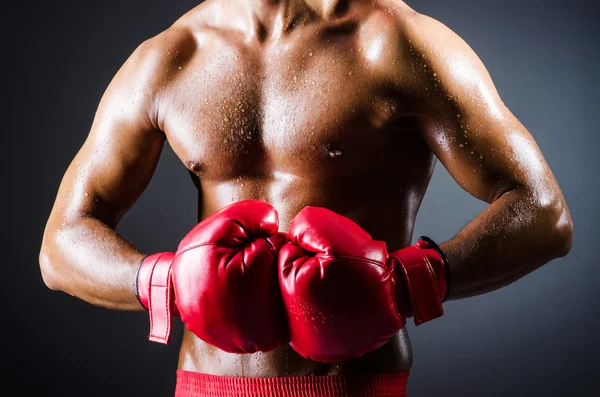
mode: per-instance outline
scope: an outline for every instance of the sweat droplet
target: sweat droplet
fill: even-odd
[[[309,57],[312,57],[313,56],[313,52],[310,52],[309,55]]]

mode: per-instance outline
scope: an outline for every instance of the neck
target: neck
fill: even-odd
[[[274,37],[284,35],[294,29],[294,27],[306,24],[316,19],[327,19],[333,16],[345,0],[241,0],[246,6],[243,11],[252,22],[253,30],[257,32],[263,31],[267,36]]]

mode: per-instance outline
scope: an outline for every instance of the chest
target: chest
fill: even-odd
[[[327,48],[295,48],[288,51],[280,50],[260,58],[232,50],[212,59],[190,63],[177,82],[177,89],[169,99],[169,110],[165,125],[169,142],[184,164],[201,177],[221,180],[251,175],[259,176],[271,173],[275,170],[292,173],[322,172],[339,168],[351,173],[359,158],[365,159],[386,150],[390,132],[386,128],[397,114],[397,105],[392,98],[382,95],[383,87],[361,63],[359,51],[350,46],[342,46],[333,51]]]

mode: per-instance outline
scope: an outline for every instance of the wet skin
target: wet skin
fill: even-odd
[[[570,250],[573,223],[558,184],[530,134],[502,103],[484,66],[470,48],[444,25],[416,12],[400,1],[273,1],[209,0],[186,14],[169,29],[142,44],[119,71],[102,98],[90,135],[66,172],[46,228],[40,254],[41,271],[47,285],[99,306],[124,310],[142,310],[131,289],[136,265],[143,255],[115,231],[119,221],[148,185],[166,140],[200,184],[199,212],[201,219],[230,203],[251,198],[269,201],[279,212],[281,229],[285,231],[294,215],[306,205],[323,206],[349,217],[393,250],[410,245],[416,216],[437,158],[467,192],[491,205],[442,247],[449,259],[452,274],[451,299],[469,297],[501,288]],[[316,363],[299,357],[288,347],[253,355],[231,355],[207,345],[186,330],[181,348],[179,368],[211,374],[257,377],[296,375],[409,371],[413,357],[405,329],[384,347],[357,360],[335,364]]]

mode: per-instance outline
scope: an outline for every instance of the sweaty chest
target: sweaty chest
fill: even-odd
[[[243,176],[266,176],[276,171],[298,174],[352,173],[361,160],[363,169],[374,153],[383,153],[386,149],[390,133],[385,127],[396,114],[397,106],[393,100],[379,95],[368,74],[358,66],[350,51],[346,57],[330,56],[308,49],[289,56],[274,57],[272,62],[262,62],[260,68],[239,57],[232,58],[237,62],[221,60],[191,68],[180,78],[178,94],[172,97],[169,116],[165,124],[169,142],[185,165],[200,176],[208,179],[225,180]]]

